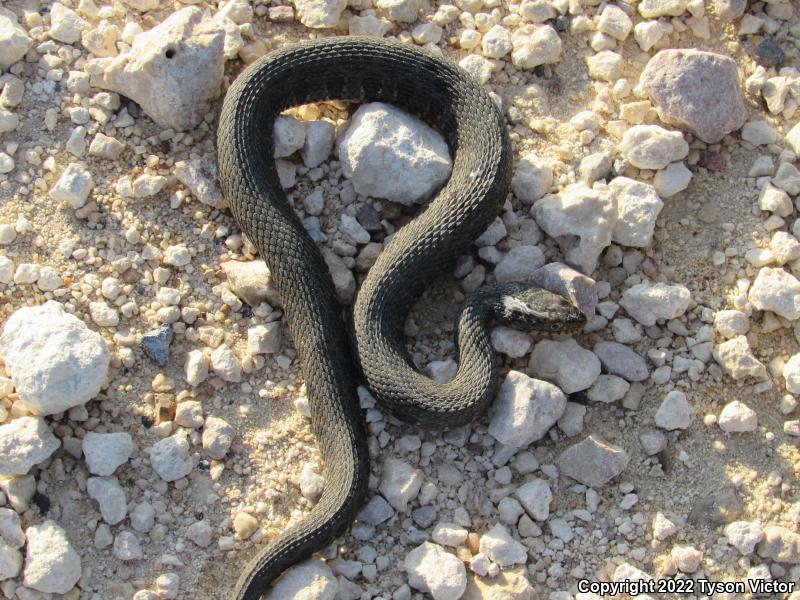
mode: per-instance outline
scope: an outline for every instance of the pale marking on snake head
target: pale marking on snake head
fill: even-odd
[[[531,315],[540,318],[545,319],[549,318],[550,313],[546,311],[536,310],[533,306],[518,299],[512,296],[507,295],[502,297],[502,303],[505,309],[511,312],[519,312]]]

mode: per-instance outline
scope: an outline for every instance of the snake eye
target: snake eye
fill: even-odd
[[[554,322],[550,324],[550,330],[553,331],[558,331],[560,330],[562,326],[561,323]]]

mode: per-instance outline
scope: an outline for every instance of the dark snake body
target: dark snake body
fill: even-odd
[[[232,85],[225,98],[218,131],[219,178],[235,219],[267,263],[276,284],[305,378],[314,430],[325,467],[325,488],[321,499],[301,522],[282,533],[256,555],[236,584],[231,597],[240,600],[257,600],[285,570],[328,544],[348,529],[365,497],[369,473],[367,438],[357,400],[355,361],[380,405],[402,420],[422,426],[457,426],[470,421],[495,397],[497,374],[487,327],[490,319],[520,323],[507,298],[521,292],[524,307],[549,303],[548,293],[515,283],[479,291],[467,300],[457,321],[458,373],[452,382],[439,385],[417,371],[405,347],[403,327],[412,303],[433,280],[452,265],[497,215],[507,193],[510,176],[510,148],[503,118],[486,92],[457,66],[413,46],[371,38],[347,37],[298,44],[275,52],[252,64]],[[363,282],[353,309],[353,341],[351,345],[329,272],[320,252],[284,196],[273,159],[273,121],[286,108],[324,100],[379,101],[397,105],[436,126],[446,139],[453,161],[451,177],[426,208],[392,237]],[[523,309],[522,320],[532,329],[544,318],[568,320],[574,316],[569,310],[553,315]]]

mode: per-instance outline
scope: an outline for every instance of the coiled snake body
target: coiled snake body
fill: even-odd
[[[402,327],[413,302],[435,277],[452,265],[497,215],[506,196],[510,177],[510,151],[504,120],[488,95],[461,69],[425,51],[394,42],[369,38],[347,37],[297,44],[263,57],[240,75],[226,94],[218,131],[219,178],[235,219],[267,263],[276,284],[306,380],[313,427],[325,466],[325,487],[321,499],[304,519],[267,544],[246,568],[230,596],[238,600],[259,599],[284,570],[328,544],[347,529],[365,497],[369,473],[367,439],[356,397],[356,363],[380,405],[402,420],[422,426],[454,427],[468,422],[493,399],[496,389],[496,366],[487,328],[491,319],[526,329],[555,329],[584,320],[580,313],[562,297],[525,284],[506,284],[480,290],[467,299],[457,319],[458,372],[452,382],[440,385],[417,371],[405,347]],[[454,160],[450,179],[427,207],[393,236],[365,278],[353,307],[353,336],[346,331],[332,281],[322,256],[284,196],[273,159],[273,122],[286,108],[326,100],[379,101],[395,104],[436,126],[444,136]]]

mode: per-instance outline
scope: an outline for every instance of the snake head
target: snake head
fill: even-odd
[[[514,328],[531,331],[568,332],[577,331],[585,325],[586,317],[579,309],[568,300],[562,296],[539,287],[528,285],[516,284],[509,287],[506,293],[500,296],[500,305],[496,311],[496,318],[498,322]]]

